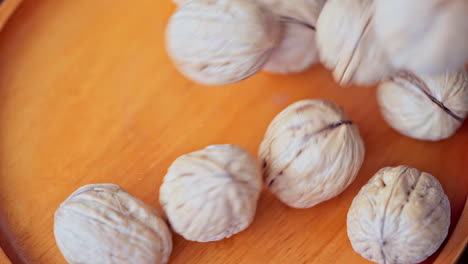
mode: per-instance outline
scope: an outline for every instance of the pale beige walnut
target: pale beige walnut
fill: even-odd
[[[172,240],[170,231],[166,223],[159,215],[156,210],[129,194],[117,185],[113,184],[90,184],[80,188],[68,197],[55,212],[54,229],[55,238],[58,246],[65,259],[71,264],[132,264],[136,263],[143,264],[163,264],[168,262],[172,249]]]
[[[222,240],[242,231],[250,225],[254,218],[258,199],[262,188],[261,173],[256,160],[247,152],[239,146],[231,145],[213,145],[201,150],[181,156],[175,160],[169,168],[160,190],[160,202],[168,217],[173,230],[188,240],[203,242]]]
[[[432,76],[422,75],[418,76],[409,72],[400,72],[393,77],[392,80],[381,84],[378,88],[378,99],[381,111],[388,124],[401,133],[407,136],[418,139],[435,141],[447,138],[454,134],[461,125],[468,112],[468,76],[467,71],[463,70],[458,72],[446,72]]]
[[[463,67],[468,60],[468,0],[376,0],[375,28],[378,39],[395,67],[404,69],[421,74],[434,74],[442,72],[447,69],[456,70]]]
[[[435,252],[440,246],[446,237],[450,223],[450,206],[449,201],[437,179],[427,173],[405,166],[387,167],[380,170],[367,184],[363,186],[358,195],[354,199],[347,215],[347,232],[354,250],[368,260],[382,264],[414,264],[423,261]]]
[[[315,41],[315,28],[316,22],[325,1],[326,0],[256,0],[259,1],[276,14],[277,18],[282,24],[283,29],[280,43],[275,49],[268,60],[263,69],[270,72],[284,74],[304,71],[312,65],[318,62],[318,54]]]
[[[338,82],[342,84],[372,85],[387,78],[393,71],[388,59],[383,50],[376,40],[374,29],[374,0],[328,0],[325,4],[319,17],[317,23],[317,46],[319,51],[320,61],[328,68],[332,70],[334,79]]]
[[[208,85],[222,85],[237,82],[249,77],[259,71],[270,56],[273,49],[279,40],[281,27],[271,12],[256,1],[248,0],[198,0],[186,2],[180,6],[170,19],[166,33],[166,48],[176,67],[187,77],[196,82]]]
[[[356,125],[348,119],[341,107],[334,103],[326,100],[303,100],[289,106],[276,116],[268,128],[259,150],[259,154],[264,170],[264,180],[269,189],[282,201],[290,206],[298,208],[308,208],[334,197],[347,188],[355,178],[362,164],[365,152],[364,145]]]
[[[184,4],[186,2],[191,1],[193,0],[173,0],[173,2],[179,5]]]

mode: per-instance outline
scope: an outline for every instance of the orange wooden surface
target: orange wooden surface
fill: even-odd
[[[22,1],[23,0],[3,0],[2,4],[1,2],[0,5],[0,29],[2,28],[4,24],[8,21],[9,16],[13,13],[16,8]]]
[[[456,227],[450,239],[434,263],[435,264],[441,264],[450,263],[454,260],[458,259],[462,256],[463,252],[463,245],[467,246],[468,240],[468,203],[465,203],[465,207]]]
[[[10,260],[9,259],[5,254],[1,248],[0,249],[0,263],[3,264],[11,264]]]
[[[368,263],[352,250],[346,234],[346,214],[351,201],[363,184],[381,167],[406,164],[431,173],[440,180],[450,199],[452,208],[451,237],[464,207],[468,191],[468,124],[464,125],[455,136],[442,142],[430,143],[410,139],[399,135],[384,123],[377,107],[374,88],[356,87],[341,88],[333,81],[329,72],[318,65],[302,75],[278,76],[261,73],[241,83],[222,87],[201,87],[181,77],[170,62],[164,50],[164,27],[175,6],[168,0],[142,0],[138,1],[92,0],[69,1],[57,0],[25,0],[0,34],[0,245],[13,263],[66,263],[56,247],[53,235],[53,214],[58,205],[78,187],[90,183],[110,182],[119,184],[137,197],[158,208],[158,189],[167,168],[177,156],[216,143],[236,143],[255,154],[268,124],[276,114],[289,104],[303,98],[327,98],[340,103],[358,125],[366,145],[366,159],[356,180],[341,196],[310,209],[300,210],[286,207],[266,191],[261,196],[255,221],[247,230],[224,241],[211,243],[188,242],[175,234],[171,263],[221,263],[225,264],[244,263]],[[448,243],[444,250],[461,251],[463,243]],[[453,262],[454,255],[449,255],[443,264]],[[436,255],[425,263],[433,263]]]

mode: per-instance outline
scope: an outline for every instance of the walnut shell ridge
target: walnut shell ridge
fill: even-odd
[[[381,111],[387,123],[399,132],[407,136],[417,139],[435,141],[445,139],[453,135],[461,125],[468,113],[468,73],[464,70],[456,72],[445,72],[435,75],[418,75],[408,72],[400,72],[392,77],[391,80],[381,84],[378,88],[377,96]]]
[[[169,168],[160,189],[160,202],[167,216],[174,231],[188,240],[203,242],[222,240],[242,231],[250,225],[254,218],[258,200],[262,187],[261,172],[257,162],[251,155],[239,146],[231,145],[213,145],[204,149],[180,156],[172,164]]]
[[[331,70],[335,80],[341,84],[346,85],[350,84],[365,85],[372,85],[386,79],[394,71],[383,49],[376,40],[374,29],[374,0],[328,0],[325,4],[318,18],[316,38],[320,59],[324,66]]]
[[[126,263],[131,264],[135,263],[146,264],[164,264],[168,262],[172,249],[172,242],[171,233],[166,223],[159,215],[156,210],[129,194],[117,185],[113,184],[90,184],[80,188],[69,196],[59,207],[55,212],[54,225],[54,233],[57,244],[66,261],[71,264],[103,264]]]
[[[307,69],[313,64],[318,63],[318,51],[316,47],[315,28],[316,23],[321,10],[326,0],[291,0],[287,1],[279,0],[258,0],[273,12],[281,23],[282,29],[281,40],[272,53],[263,68],[266,71],[274,73],[284,74],[301,72]]]
[[[364,145],[356,125],[350,121],[340,106],[330,101],[318,99],[314,100],[303,100],[290,105],[275,117],[268,128],[259,149],[259,156],[263,164],[265,183],[271,192],[287,205],[298,208],[307,208],[337,196],[353,182],[363,162],[365,153]]]
[[[354,250],[368,260],[383,264],[409,264],[420,263],[434,253],[440,246],[446,237],[450,223],[450,203],[439,182],[432,175],[407,166],[385,167],[373,176],[368,183],[364,185],[353,201],[347,216],[347,233]]]

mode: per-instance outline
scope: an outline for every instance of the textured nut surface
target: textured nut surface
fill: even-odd
[[[174,3],[180,5],[185,3],[186,2],[193,1],[191,0],[173,0]]]
[[[283,29],[280,42],[271,55],[263,69],[270,72],[284,74],[304,71],[310,66],[318,61],[318,53],[315,41],[315,28],[316,22],[325,1],[326,0],[291,0],[287,1],[279,0],[258,0],[273,12],[281,22]]]
[[[167,263],[172,250],[172,241],[171,234],[165,222],[159,215],[157,211],[131,195],[117,185],[113,184],[92,184],[81,187],[67,198],[55,212],[54,231],[56,241],[60,250],[67,261],[72,264],[99,264],[132,263],[148,264]]]
[[[221,85],[240,81],[254,74],[261,69],[279,40],[281,27],[271,12],[255,1],[247,0],[199,0],[195,1],[189,1],[180,6],[171,18],[167,27],[166,36],[166,48],[176,67],[187,77],[197,82],[208,85]]]
[[[333,71],[333,76],[336,81],[342,84],[372,85],[388,77],[393,71],[387,58],[381,46],[377,43],[374,31],[374,0],[328,0],[325,4],[319,17],[317,23],[317,45],[319,52],[320,60],[325,66]]]
[[[435,141],[450,137],[461,125],[468,112],[468,73],[463,70],[458,72],[447,72],[433,76],[420,76],[407,72],[400,72],[393,77],[392,80],[381,84],[378,88],[378,99],[381,111],[385,119],[394,129],[407,136],[418,139]]]
[[[262,185],[260,169],[255,159],[247,152],[240,147],[233,145],[213,145],[201,150],[181,156],[175,160],[168,170],[160,190],[160,201],[174,230],[188,240],[203,242],[220,240],[231,236],[247,228],[253,220]]]
[[[269,189],[282,201],[292,207],[303,208],[311,207],[335,196],[342,192],[355,178],[362,164],[365,152],[363,142],[359,134],[357,126],[350,121],[342,109],[335,103],[324,100],[304,100],[292,104],[276,116],[268,128],[259,150],[259,155],[263,163],[264,171],[264,180]]]
[[[380,170],[360,191],[353,201],[347,216],[347,230],[353,249],[367,259],[382,264],[410,264],[419,263],[434,253],[440,246],[447,235],[450,222],[450,206],[449,201],[440,184],[432,175],[406,166],[387,167]]]
[[[376,0],[375,26],[377,38],[383,46],[390,60],[396,68],[406,69],[421,74],[434,74],[442,72],[448,69],[456,70],[462,68],[468,60],[468,1],[464,0]]]

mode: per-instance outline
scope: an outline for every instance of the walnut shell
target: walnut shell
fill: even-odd
[[[435,141],[447,138],[454,134],[461,125],[468,112],[468,76],[467,71],[463,70],[458,72],[447,72],[433,76],[418,76],[409,72],[401,72],[394,76],[392,80],[381,84],[378,88],[378,99],[381,111],[388,124],[401,133],[407,136],[418,139]]]
[[[261,173],[256,160],[247,152],[237,145],[213,145],[201,150],[178,157],[169,168],[160,190],[160,202],[166,213],[174,231],[181,235],[188,240],[203,242],[222,240],[242,231],[250,225],[254,217],[259,196],[262,188]]]
[[[171,234],[165,222],[159,215],[157,211],[131,195],[117,185],[113,184],[90,184],[80,188],[68,197],[55,212],[54,227],[55,238],[58,246],[65,259],[72,264],[98,264],[129,263],[150,264],[167,263],[172,250],[172,241]]]
[[[178,5],[184,4],[186,2],[191,1],[193,0],[173,0],[174,3]]]
[[[315,28],[316,22],[325,0],[291,0],[287,1],[279,0],[258,0],[262,3],[277,15],[277,19],[281,21],[283,29],[280,43],[275,49],[266,63],[263,68],[265,71],[283,74],[300,72],[305,70],[313,64],[318,63],[318,53],[315,41]]]
[[[341,84],[372,85],[387,78],[393,71],[388,59],[381,46],[377,43],[374,31],[374,0],[328,0],[325,4],[319,17],[317,23],[317,46],[319,51],[320,61],[328,68],[332,70],[334,79]]]
[[[271,12],[255,1],[247,0],[197,0],[186,2],[180,6],[170,19],[166,33],[166,47],[169,54],[178,70],[193,81],[208,85],[222,85],[237,82],[249,77],[259,71],[267,60],[279,40],[281,27]]]
[[[283,202],[290,206],[298,208],[308,208],[336,196],[346,189],[355,178],[363,162],[365,150],[363,142],[359,134],[357,126],[350,121],[342,109],[335,103],[325,100],[303,100],[289,106],[276,116],[268,128],[259,150],[259,155],[263,163],[264,171],[264,180],[270,190]]]
[[[440,246],[446,237],[450,223],[450,206],[449,201],[437,179],[427,173],[405,166],[383,168],[363,187],[353,201],[347,216],[347,232],[354,250],[368,260],[383,264],[408,264],[419,263],[434,253]]]
[[[377,39],[383,46],[390,60],[394,67],[408,70],[421,74],[437,74],[448,69],[457,70],[463,67],[468,60],[468,0],[376,0],[375,24]]]

